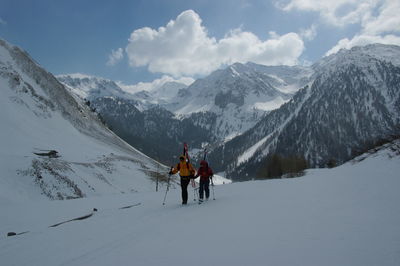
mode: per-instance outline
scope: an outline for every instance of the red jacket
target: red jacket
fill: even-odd
[[[200,176],[200,180],[202,181],[206,181],[210,178],[212,178],[213,174],[213,172],[211,168],[207,166],[207,167],[202,166],[198,169],[197,173],[196,178],[199,176]]]

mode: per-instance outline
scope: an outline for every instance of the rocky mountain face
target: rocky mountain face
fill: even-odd
[[[296,93],[292,99],[278,109],[270,112],[248,131],[221,146],[210,155],[210,159],[215,168],[227,171],[229,177],[241,180],[256,176],[270,154],[278,154],[282,156],[300,156],[306,159],[311,167],[324,167],[331,160],[341,163],[351,158],[353,152],[367,143],[392,134],[398,134],[400,122],[400,47],[396,46],[376,45],[370,45],[365,47],[357,47],[350,50],[343,50],[336,54],[323,59],[312,66],[314,73],[309,84]]]
[[[91,103],[101,115],[106,122],[114,132],[127,142],[147,155],[166,164],[176,163],[177,157],[182,151],[183,142],[187,142],[192,147],[201,147],[201,143],[212,141],[213,137],[210,130],[210,126],[216,118],[211,114],[200,113],[181,119],[176,118],[174,114],[159,106],[155,106],[149,109],[140,112],[135,106],[135,101],[120,98],[108,97],[94,99]]]

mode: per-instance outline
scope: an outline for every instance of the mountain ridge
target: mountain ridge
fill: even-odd
[[[17,190],[20,196],[11,198],[39,198],[62,199],[78,198],[93,195],[115,193],[130,193],[134,191],[151,189],[153,183],[152,179],[157,170],[164,167],[133,148],[103,125],[97,115],[86,105],[68,91],[52,74],[45,70],[38,64],[24,51],[0,39],[0,86],[2,95],[0,103],[2,109],[0,120],[3,126],[0,134],[1,148],[0,154],[1,184]],[[119,173],[117,179],[112,173]],[[7,198],[8,194],[1,197]]]
[[[334,54],[328,58],[330,63],[324,67],[317,69],[318,63],[313,66],[316,70],[313,82],[296,93],[292,100],[268,114],[254,127],[254,128],[221,147],[210,156],[215,164],[228,169],[230,177],[239,176],[244,179],[248,176],[256,176],[256,171],[264,164],[267,157],[275,153],[285,156],[299,155],[305,158],[309,163],[309,167],[324,167],[329,160],[334,160],[338,163],[342,163],[351,158],[352,150],[359,148],[367,142],[393,134],[397,134],[399,130],[400,118],[400,94],[399,90],[400,78],[400,68],[389,61],[382,60],[380,54],[376,55],[372,54],[366,59],[364,55],[363,47],[346,51],[342,51],[337,59]],[[378,45],[365,48],[370,52],[375,46],[386,51],[385,46]],[[400,55],[400,47],[390,47],[395,51]],[[220,157],[224,158],[224,163],[217,162]],[[333,64],[332,59],[337,60],[338,64]],[[236,158],[243,158],[239,162]]]

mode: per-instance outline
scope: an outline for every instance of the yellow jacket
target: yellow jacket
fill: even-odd
[[[181,177],[185,177],[194,176],[196,172],[193,166],[185,160],[186,161],[180,162],[172,169],[172,174],[177,174],[175,173],[179,172]]]

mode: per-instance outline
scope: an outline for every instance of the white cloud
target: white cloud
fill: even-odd
[[[217,43],[217,56],[220,56],[219,61],[223,64],[231,64],[236,62],[240,62],[244,63],[249,61],[261,64],[270,65],[293,65],[298,63],[298,59],[304,50],[304,43],[298,34],[294,33],[290,33],[280,36],[274,32],[270,32],[270,39],[262,42],[257,36],[250,32],[244,32],[238,29],[231,32]]]
[[[336,1],[328,0],[295,0],[285,1],[279,0],[276,2],[276,6],[286,11],[298,10],[303,11],[307,11],[318,12],[323,21],[326,23],[337,26],[344,26],[350,24],[359,23],[363,20],[364,16],[370,12],[381,0],[334,0]]]
[[[363,27],[363,31],[365,34],[376,35],[384,33],[389,33],[400,32],[400,0],[386,0],[382,4],[377,11],[378,15],[376,16],[369,14],[365,18],[362,25]]]
[[[123,54],[123,49],[121,48],[116,49],[118,50],[112,50],[111,55],[110,53],[109,58],[107,62],[107,65],[112,66],[116,65],[118,62],[122,60],[124,55]]]
[[[314,39],[316,37],[317,33],[317,26],[316,24],[312,24],[310,28],[306,29],[302,29],[299,34],[306,40],[310,41]]]
[[[389,44],[400,45],[400,15],[400,1],[396,0],[385,0],[374,13],[378,14],[375,17],[372,9],[364,18],[362,22],[362,30],[351,39],[346,38],[339,41],[337,45],[336,45],[325,54],[328,55],[335,53],[341,49],[349,49],[355,46],[360,46],[375,43]]]
[[[351,24],[359,24],[361,29],[352,39],[346,38],[341,40],[325,54],[328,55],[336,52],[343,48],[349,49],[355,46],[365,45],[373,43],[393,44],[400,45],[400,0],[337,0],[333,1],[329,0],[291,0],[284,3],[279,0],[277,6],[286,11],[296,10],[317,12],[325,23],[335,26],[345,26]],[[301,36],[307,38],[306,34]]]
[[[175,20],[171,20],[165,27],[161,27],[156,30],[147,27],[135,30],[130,36],[129,43],[125,50],[128,56],[130,65],[134,67],[139,66],[147,66],[150,71],[170,74],[176,77],[199,75],[204,75],[209,73],[223,65],[238,62],[246,62],[251,61],[258,63],[272,65],[284,64],[291,65],[298,63],[298,59],[304,50],[304,44],[300,36],[295,33],[290,33],[280,36],[274,33],[269,40],[263,41],[252,33],[237,29],[231,31],[223,38],[219,40],[209,36],[206,28],[202,26],[202,21],[198,14],[191,10],[187,10],[180,14]]]
[[[140,82],[134,85],[128,85],[121,83],[123,82],[118,82],[118,85],[124,90],[130,93],[135,93],[141,91],[150,91],[148,92],[156,91],[162,87],[165,84],[169,82],[176,82],[184,84],[188,86],[191,84],[195,81],[193,78],[187,77],[183,77],[178,79],[174,79],[173,77],[167,75],[163,75],[161,78],[153,80],[152,82]]]

